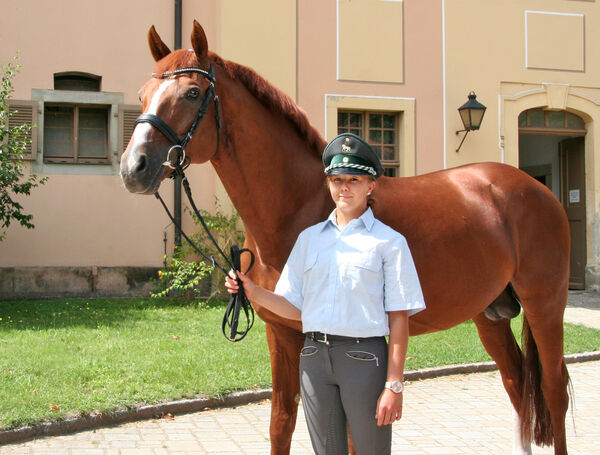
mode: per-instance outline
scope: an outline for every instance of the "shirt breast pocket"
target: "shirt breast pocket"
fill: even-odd
[[[380,257],[374,252],[364,252],[360,254],[352,254],[344,258],[344,279],[353,291],[366,293],[370,294],[383,287],[382,270],[382,262]]]
[[[353,254],[348,254],[343,258],[343,262],[346,268],[350,270],[355,269],[373,272],[379,272],[382,267],[382,261],[380,257],[374,252],[365,252],[367,253]]]

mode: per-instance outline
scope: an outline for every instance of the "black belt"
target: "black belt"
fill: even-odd
[[[306,335],[307,338],[313,341],[329,344],[332,342],[350,342],[359,343],[363,342],[379,340],[384,338],[383,336],[369,337],[350,337],[346,336],[325,334],[320,332],[307,332]]]

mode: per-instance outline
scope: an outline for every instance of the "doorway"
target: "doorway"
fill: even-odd
[[[550,188],[561,202],[567,214],[571,231],[570,289],[585,289],[585,270],[587,262],[586,235],[585,158],[585,125],[583,119],[567,111],[552,111],[540,109],[532,109],[519,114],[519,168]]]

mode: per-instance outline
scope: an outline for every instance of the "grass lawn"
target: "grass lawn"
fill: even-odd
[[[221,321],[225,305],[166,300],[116,299],[0,302],[0,428],[13,427],[98,411],[107,411],[139,405],[199,396],[224,395],[234,391],[268,387],[271,381],[269,360],[264,323],[258,317],[249,335],[239,343],[228,342],[221,333]],[[474,323],[468,322],[448,331],[410,338],[406,370],[433,366],[489,360],[478,339]],[[569,353],[600,350],[600,331],[567,324],[564,349]],[[520,318],[513,322],[513,328],[520,335]]]

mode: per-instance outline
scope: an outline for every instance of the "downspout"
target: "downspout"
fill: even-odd
[[[182,226],[182,212],[181,208],[182,202],[182,179],[180,175],[174,179],[174,218],[176,221],[174,241],[175,246],[179,248],[182,244],[181,237],[181,230],[176,226]],[[181,49],[182,35],[182,0],[174,0],[174,49]]]

